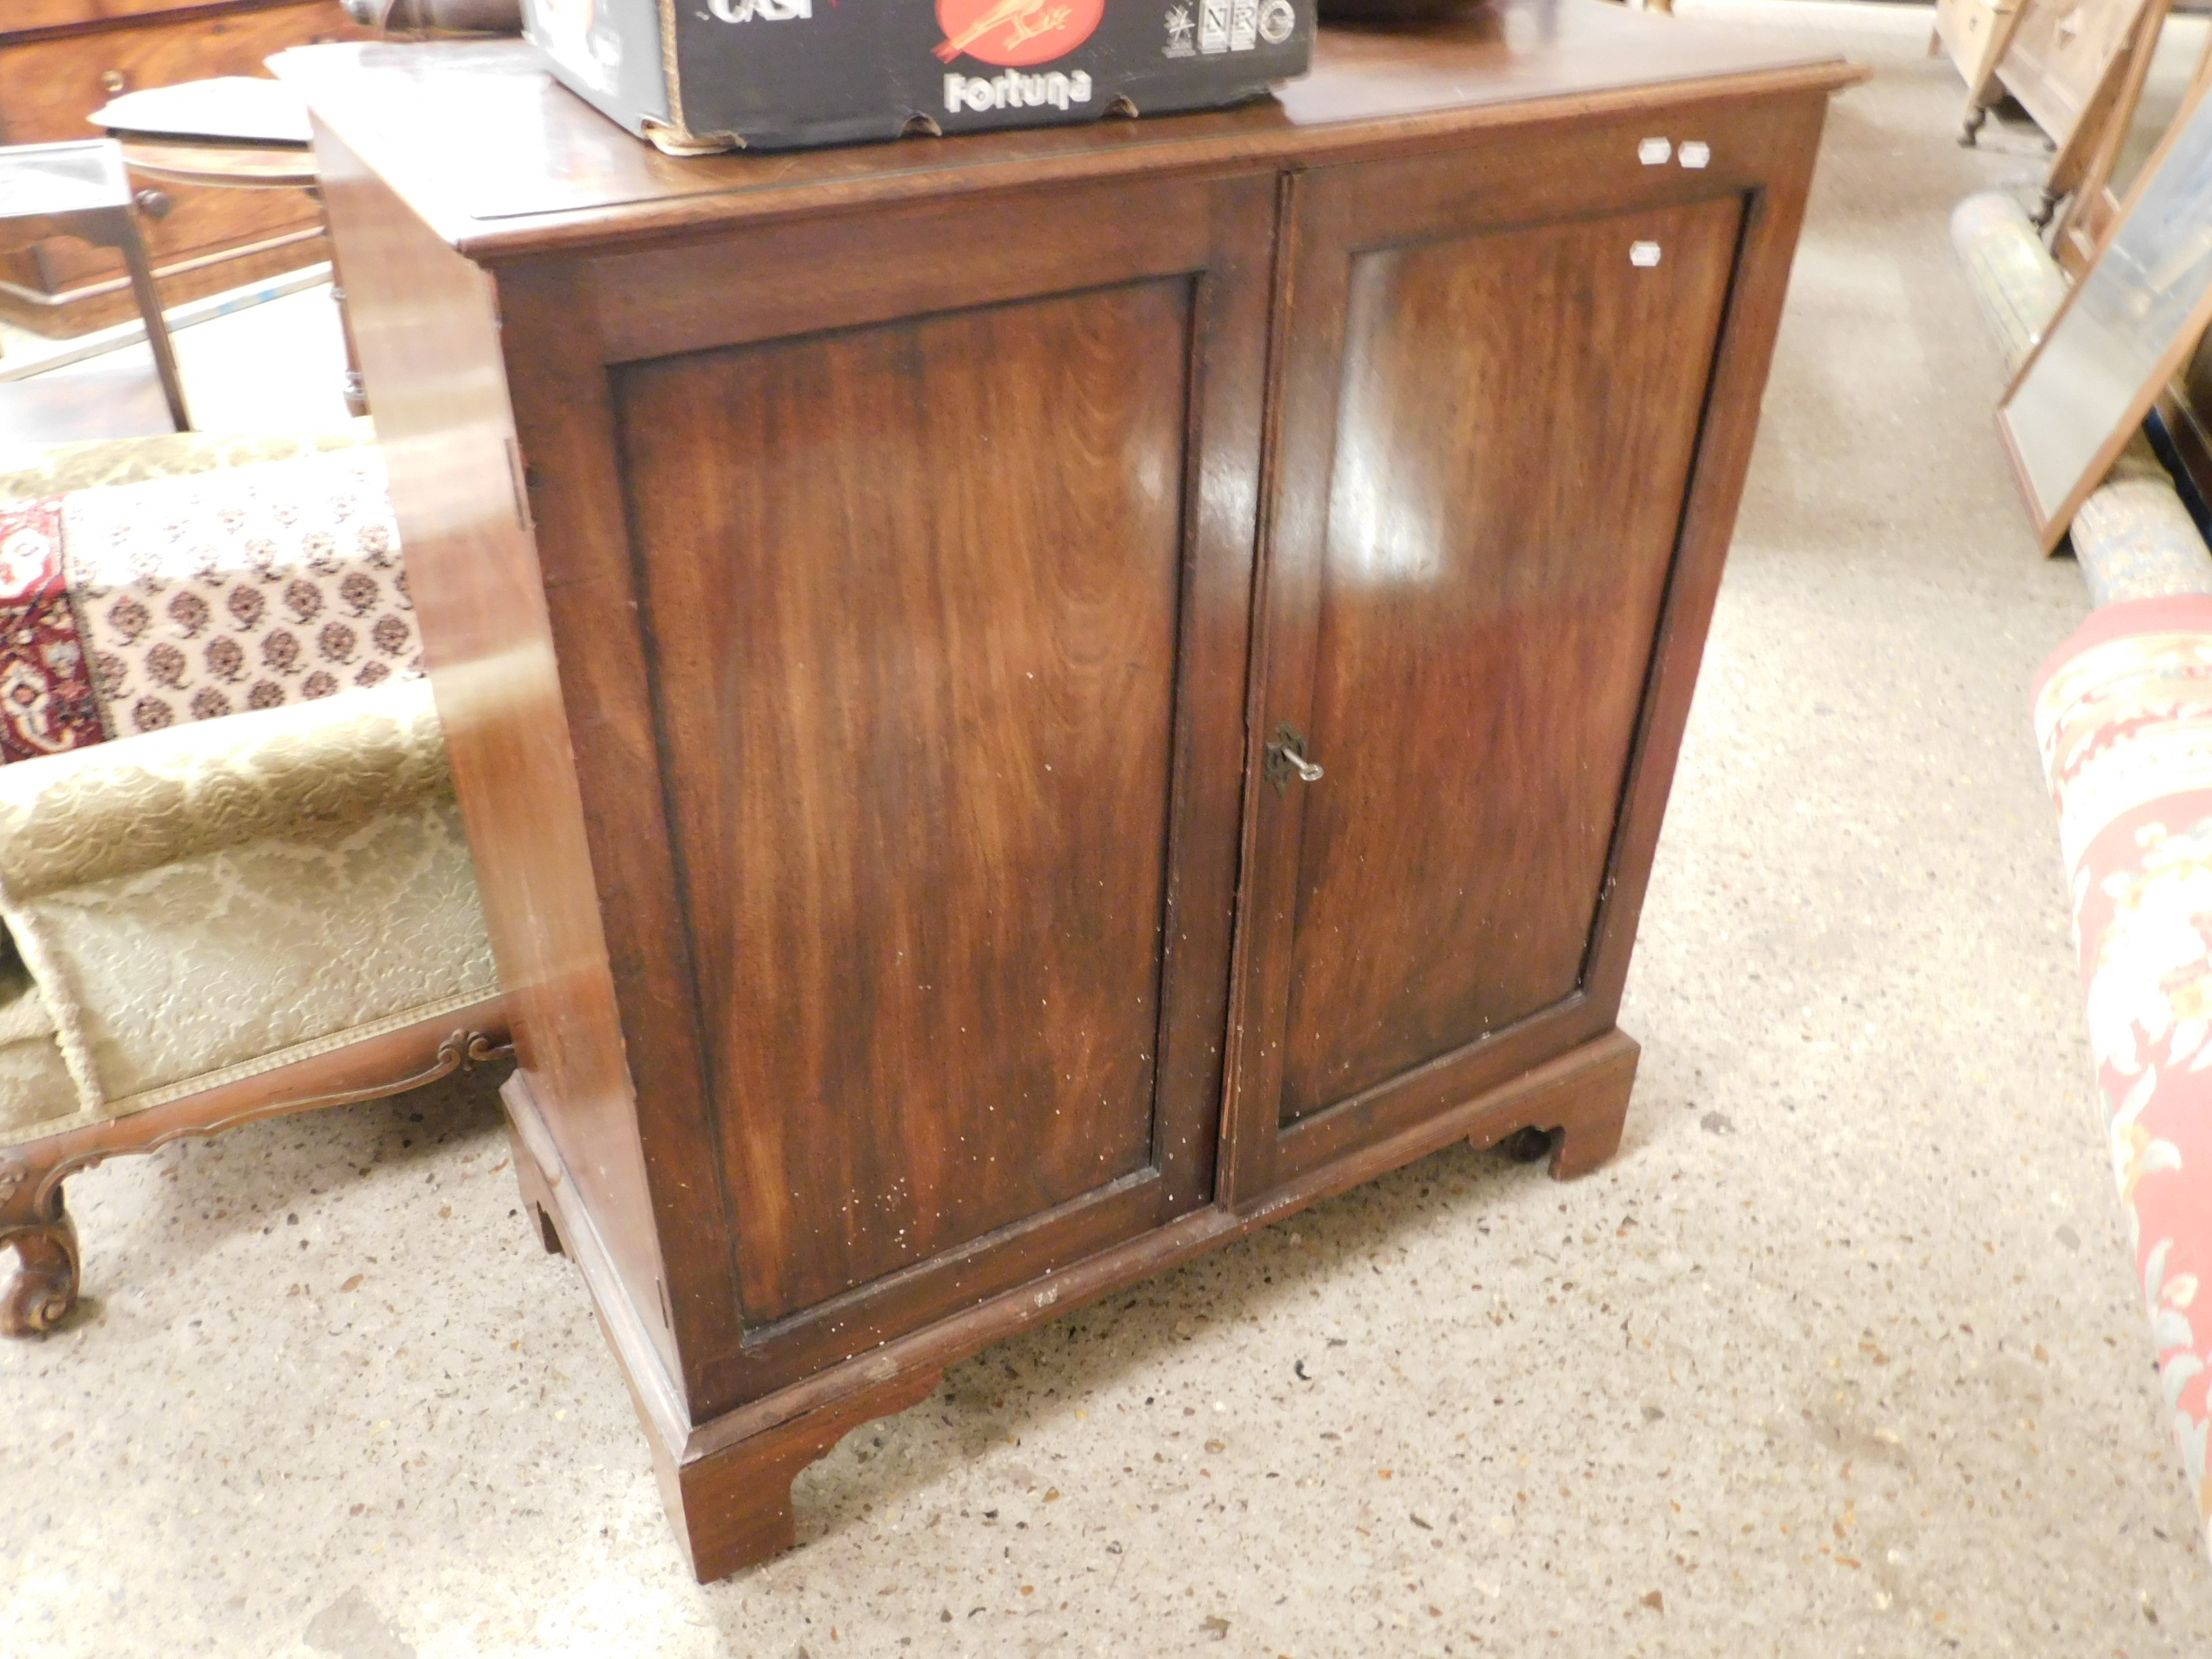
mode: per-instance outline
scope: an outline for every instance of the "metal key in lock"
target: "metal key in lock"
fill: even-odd
[[[1324,768],[1309,760],[1304,752],[1305,739],[1289,722],[1279,723],[1265,751],[1263,775],[1281,794],[1293,778],[1307,783],[1317,782],[1324,776]]]

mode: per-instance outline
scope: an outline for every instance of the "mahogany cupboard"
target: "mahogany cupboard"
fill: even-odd
[[[791,1477],[854,1425],[923,1398],[952,1359],[1454,1139],[1558,1130],[1555,1173],[1587,1169],[1616,1146],[1638,1051],[1613,1018],[1747,453],[1826,101],[1847,66],[1580,0],[1491,9],[1423,33],[1323,33],[1315,73],[1270,104],[1206,115],[793,155],[672,160],[635,142],[544,79],[521,46],[325,47],[276,60],[316,110],[319,162],[521,1062],[504,1094],[536,1212],[583,1272],[647,1425],[678,1530],[704,1577],[789,1545]]]

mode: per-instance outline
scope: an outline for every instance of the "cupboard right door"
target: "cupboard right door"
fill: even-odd
[[[1292,187],[1277,445],[1255,694],[1228,1198],[1239,1204],[1456,1105],[1611,1029],[1632,925],[1608,929],[1608,905],[1625,878],[1639,896],[1674,746],[1646,742],[1656,671],[1667,657],[1694,666],[1705,620],[1669,629],[1670,593],[1750,218],[1764,210],[1751,147],[1733,167],[1711,138],[1701,166],[1673,160],[1692,131],[1653,124],[1496,149],[1310,172]]]

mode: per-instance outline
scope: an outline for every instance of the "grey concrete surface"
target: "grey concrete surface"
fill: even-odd
[[[2094,1114],[2054,836],[2026,722],[2029,676],[2086,609],[2075,570],[2037,558],[1990,422],[1999,368],[1948,252],[1944,220],[1959,196],[2038,170],[2033,140],[2014,130],[1968,153],[1950,143],[1956,82],[1922,52],[1926,12],[1779,7],[1746,25],[1824,33],[1881,72],[1838,104],[1623,1021],[1647,1046],[1626,1146],[1607,1170],[1565,1187],[1496,1158],[1453,1151],[959,1366],[926,1404],[855,1434],[799,1484],[801,1549],[712,1588],[690,1583],[669,1536],[630,1406],[572,1271],[529,1236],[489,1096],[469,1085],[275,1125],[112,1165],[76,1181],[92,1299],[65,1332],[0,1349],[0,1644],[9,1656],[1936,1656],[2142,1659],[2212,1652],[2212,1582],[2158,1409],[2148,1345]]]

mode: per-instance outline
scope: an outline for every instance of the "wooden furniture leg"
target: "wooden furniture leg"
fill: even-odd
[[[2053,239],[2053,252],[2070,277],[2078,279],[2094,259],[2099,245],[2117,215],[2118,204],[2109,186],[2119,155],[2127,142],[2160,37],[2166,8],[2154,5],[2147,9],[2130,46],[2128,64],[2112,104],[2106,112],[2091,151]],[[2208,69],[2212,69],[2212,38],[2209,38],[2177,118],[2186,115],[2204,88]]]
[[[1536,1103],[1528,1121],[1510,1129],[1489,1123],[1468,1139],[1478,1150],[1500,1145],[1518,1161],[1532,1163],[1548,1156],[1553,1180],[1571,1180],[1590,1172],[1610,1160],[1620,1147],[1641,1047],[1625,1033],[1615,1032],[1613,1050],[1567,1088],[1547,1092]]]
[[[1967,71],[1968,86],[1958,141],[1962,147],[1976,147],[1979,131],[1988,119],[1990,110],[2003,95],[1996,70],[2028,9],[2026,0],[2008,11],[1996,14],[1992,27],[1993,39],[1976,60],[1976,69]]]
[[[803,1469],[830,1451],[847,1433],[869,1421],[902,1411],[927,1397],[943,1378],[941,1370],[902,1372],[875,1385],[802,1414],[721,1449],[682,1460],[671,1457],[659,1438],[650,1434],[665,1503],[686,1559],[701,1583],[711,1582],[792,1548],[796,1541],[791,1485]]]
[[[161,301],[134,216],[129,210],[118,210],[112,235],[124,255],[173,427],[179,432],[192,429]]]
[[[337,307],[342,331],[346,365],[343,384],[343,398],[349,415],[358,418],[369,413],[363,377],[347,305],[343,268],[334,246],[331,259],[331,298]],[[309,194],[321,205],[320,191],[309,191]]]
[[[2170,7],[2170,0],[2149,0],[2137,21],[2126,50],[2116,55],[2107,66],[2088,106],[2057,150],[2033,221],[2039,228],[2050,225],[2058,203],[2068,197],[2098,197],[2124,143]]]
[[[502,1116],[522,1200],[533,1218],[545,1251],[551,1255],[568,1255],[560,1233],[557,1218],[560,1212],[538,1158],[531,1152],[511,1116]]]
[[[22,1165],[0,1167],[0,1251],[12,1244],[20,1258],[20,1269],[0,1300],[0,1335],[20,1337],[43,1334],[68,1315],[76,1303],[81,1273],[81,1252],[74,1223],[65,1209],[59,1182],[43,1182]]]

